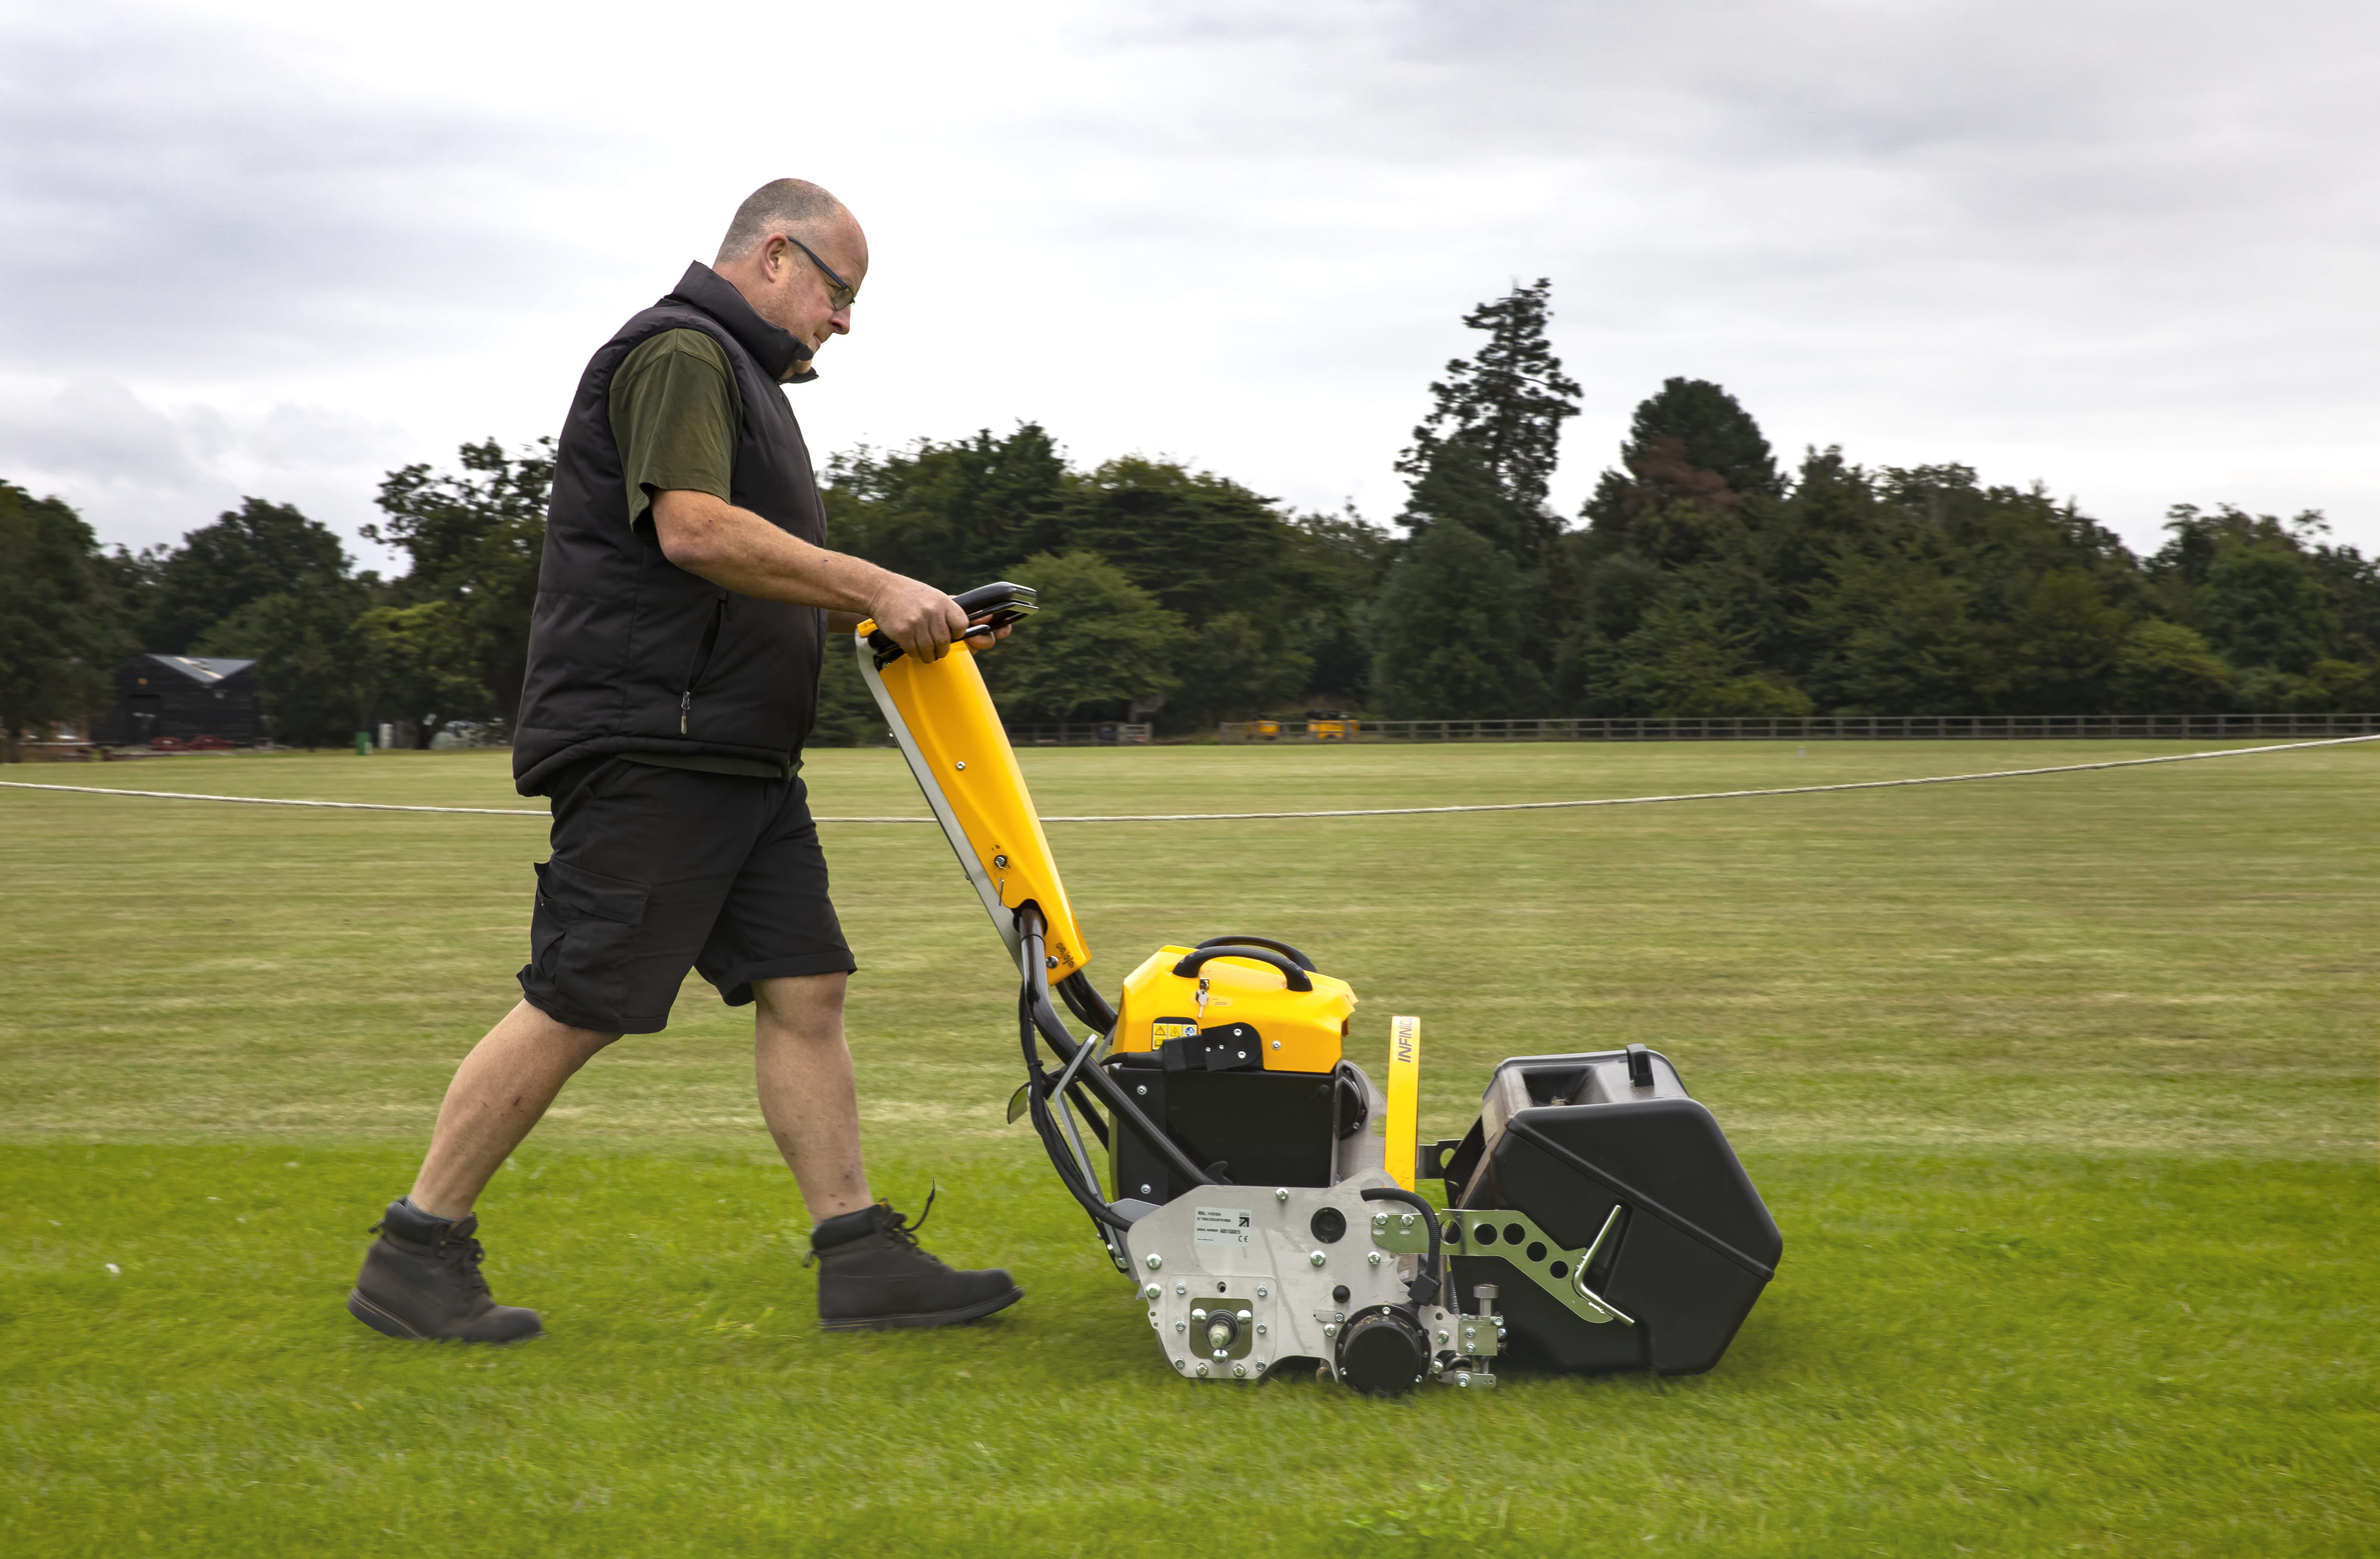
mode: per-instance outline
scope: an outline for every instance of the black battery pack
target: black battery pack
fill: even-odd
[[[1774,1272],[1781,1254],[1781,1235],[1709,1110],[1690,1096],[1667,1058],[1638,1045],[1621,1050],[1508,1058],[1497,1068],[1468,1134],[1422,1150],[1420,1172],[1446,1183],[1448,1250],[1457,1293],[1468,1311],[1478,1285],[1493,1285],[1515,1359],[1569,1372],[1650,1369],[1663,1374],[1698,1373],[1716,1366]]]

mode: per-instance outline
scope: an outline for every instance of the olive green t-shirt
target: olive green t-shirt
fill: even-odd
[[[735,452],[742,411],[740,394],[723,352],[715,340],[699,330],[681,329],[662,332],[636,346],[614,372],[609,393],[609,417],[622,463],[631,526],[649,524],[653,492],[669,489],[701,491],[730,502]],[[781,780],[791,778],[794,767],[745,757],[659,751],[624,753],[631,761],[710,772]]]

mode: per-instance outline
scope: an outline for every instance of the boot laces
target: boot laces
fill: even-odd
[[[474,1237],[450,1237],[439,1246],[437,1259],[449,1267],[462,1279],[467,1292],[489,1292],[489,1286],[480,1271],[485,1251],[480,1241]]]
[[[892,1207],[889,1201],[880,1203],[884,1212],[880,1219],[880,1227],[886,1237],[917,1251],[927,1260],[937,1260],[919,1247],[917,1232],[926,1225],[938,1192],[938,1184],[930,1184],[928,1199],[914,1223]]]

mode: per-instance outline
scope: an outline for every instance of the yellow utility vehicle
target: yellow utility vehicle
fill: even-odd
[[[1775,1268],[1782,1239],[1709,1112],[1688,1095],[1667,1058],[1642,1046],[1509,1058],[1496,1069],[1467,1133],[1429,1144],[1418,1141],[1419,1019],[1390,1019],[1384,1092],[1349,1055],[1358,996],[1287,941],[1235,934],[1160,948],[1124,978],[1112,1006],[1087,977],[1090,954],[1026,784],[975,660],[995,632],[1038,609],[1032,589],[1002,582],[955,597],[975,625],[949,656],[922,663],[865,622],[854,640],[861,670],[959,864],[1021,973],[1017,1033],[1026,1079],[1011,1101],[1010,1119],[1029,1118],[1058,1176],[1132,1288],[1168,1367],[1185,1380],[1257,1382],[1298,1360],[1368,1394],[1393,1395],[1425,1382],[1489,1387],[1506,1354],[1551,1369],[1698,1372],[1716,1364]],[[1443,1208],[1417,1192],[1420,1178],[1442,1182]]]

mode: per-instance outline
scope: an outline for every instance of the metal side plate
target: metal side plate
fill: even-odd
[[[1585,1320],[1597,1325],[1614,1322],[1632,1326],[1635,1322],[1585,1285],[1585,1272],[1617,1230],[1623,1210],[1615,1205],[1589,1246],[1583,1249],[1561,1248],[1533,1220],[1519,1213],[1501,1209],[1450,1210],[1442,1229],[1446,1249],[1453,1254],[1499,1257]],[[1493,1234],[1484,1241],[1477,1237],[1482,1225],[1493,1228]],[[1516,1226],[1522,1238],[1511,1238]]]

